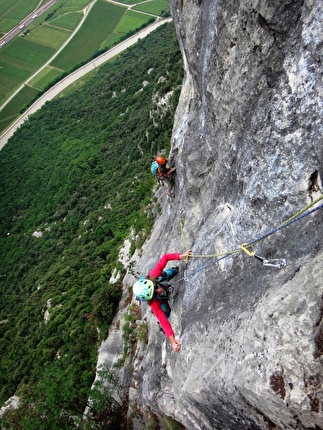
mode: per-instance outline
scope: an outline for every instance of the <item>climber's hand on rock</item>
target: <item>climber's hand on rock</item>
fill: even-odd
[[[176,352],[178,352],[179,351],[181,347],[181,343],[177,340],[175,340],[172,344],[172,349]]]
[[[187,250],[189,251],[184,252],[186,253],[180,254],[180,259],[183,260],[181,259],[186,259],[190,257],[192,253],[192,250]]]
[[[177,340],[176,340],[174,336],[170,336],[169,338],[172,348],[175,352],[178,352],[179,351],[181,347],[181,343]]]

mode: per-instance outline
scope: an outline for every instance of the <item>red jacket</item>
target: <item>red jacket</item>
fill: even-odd
[[[164,331],[166,336],[168,337],[174,334],[172,327],[161,308],[162,301],[156,298],[154,298],[147,302],[159,321]],[[180,260],[180,253],[174,253],[172,254],[164,254],[153,269],[150,271],[149,276],[158,278],[162,273],[168,261],[175,260]]]

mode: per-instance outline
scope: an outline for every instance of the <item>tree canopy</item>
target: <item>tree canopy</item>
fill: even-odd
[[[140,247],[150,231],[154,218],[149,208],[152,204],[154,179],[150,172],[150,163],[159,150],[169,151],[174,113],[177,105],[183,74],[181,56],[173,25],[167,23],[111,62],[100,68],[95,76],[82,87],[69,95],[49,102],[19,129],[0,153],[0,282],[1,382],[0,405],[15,393],[26,401],[21,409],[5,416],[6,428],[25,429],[47,428],[46,423],[51,422],[51,428],[74,428],[74,422],[70,416],[81,416],[94,378],[98,343],[101,339],[97,330],[104,337],[117,309],[122,285],[109,282],[114,268],[123,269],[118,262],[118,253],[130,230],[134,230],[137,238],[132,248]],[[161,108],[161,102],[167,94],[167,108]]]

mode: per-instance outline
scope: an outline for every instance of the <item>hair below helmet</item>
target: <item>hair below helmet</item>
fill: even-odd
[[[156,159],[157,163],[160,164],[164,164],[166,163],[166,159],[161,156],[157,156]]]
[[[153,296],[154,290],[154,284],[151,280],[147,279],[139,279],[133,286],[133,292],[137,299],[141,301],[146,300],[151,300]]]

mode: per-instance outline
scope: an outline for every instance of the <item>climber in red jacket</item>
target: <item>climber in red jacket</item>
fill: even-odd
[[[180,342],[175,338],[173,329],[168,320],[170,312],[170,308],[168,304],[168,294],[163,287],[162,283],[159,283],[162,276],[168,269],[164,273],[164,269],[168,261],[188,259],[193,251],[189,250],[182,254],[178,253],[164,254],[146,278],[142,277],[133,285],[133,291],[136,297],[140,301],[147,301],[153,312],[156,316],[165,334],[168,338],[174,351],[178,352],[181,346]]]

